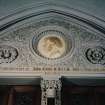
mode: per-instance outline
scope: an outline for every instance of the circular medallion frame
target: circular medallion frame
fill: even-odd
[[[67,60],[71,57],[74,47],[74,41],[72,36],[68,30],[62,27],[53,25],[51,26],[47,26],[39,28],[37,31],[35,31],[34,35],[31,42],[31,49],[34,54],[35,58],[38,58],[36,59],[40,61],[38,62],[42,62],[46,64],[54,64],[61,63]],[[58,57],[51,59],[53,58],[44,57],[46,56],[41,55],[37,48],[38,48],[38,44],[41,38],[46,37],[51,37],[49,36],[53,37],[51,36],[55,37],[62,38],[66,44],[65,45],[66,49],[65,47],[66,51],[60,56]]]

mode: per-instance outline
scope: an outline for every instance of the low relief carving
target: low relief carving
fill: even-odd
[[[49,93],[50,93],[50,97],[52,92],[55,92],[52,94],[52,97],[54,95],[54,98],[55,98],[55,105],[61,105],[61,87],[62,87],[62,83],[61,83],[61,80],[43,80],[42,78],[40,86],[41,85],[41,90],[42,90],[41,103],[42,105],[47,105],[47,99],[49,97]],[[54,90],[54,91],[51,91],[51,90]],[[50,90],[50,91],[49,90]]]
[[[58,20],[54,19],[51,19],[42,21],[36,23],[31,26],[32,28],[37,29],[43,26],[48,26],[53,24],[53,25],[58,26],[65,27],[63,28],[69,29],[70,28],[70,24],[67,22],[63,20],[58,19],[60,20],[56,19]]]
[[[5,45],[1,45],[3,46],[0,46],[0,64],[3,63],[10,63],[16,59],[18,55],[18,53],[17,49],[10,46]]]
[[[86,52],[86,56],[88,60],[89,61],[93,64],[100,64],[104,65],[105,63],[105,48],[101,47],[97,46],[99,47],[89,48],[88,48]]]
[[[99,36],[86,31],[87,30],[83,31],[82,29],[81,34],[81,40],[85,42],[86,43],[93,42],[91,41],[99,42],[101,40],[101,36],[100,38]]]
[[[18,65],[18,67],[31,67],[35,68],[37,66],[41,67],[40,66],[44,67],[44,69],[46,69],[45,67],[53,67],[53,65],[56,69],[60,67],[62,70],[63,72],[64,70],[63,68],[65,67],[65,71],[67,70],[67,66],[70,70],[82,68],[84,70],[88,68],[90,69],[90,64],[92,69],[96,67],[98,65],[92,65],[95,64],[101,64],[99,69],[105,65],[105,48],[99,47],[97,47],[91,48],[93,47],[88,48],[87,46],[96,45],[98,42],[98,45],[96,46],[104,46],[105,42],[105,39],[99,35],[81,27],[76,26],[76,24],[67,22],[67,21],[55,19],[47,19],[42,21],[30,24],[27,26],[20,28],[21,27],[17,27],[17,29],[10,32],[0,37],[0,65],[2,63],[10,63],[16,59],[18,55],[18,52],[19,50],[19,58],[15,65]],[[51,59],[47,58],[37,55],[39,54],[39,50],[37,50],[38,46],[37,45],[42,37],[46,36],[46,33],[43,32],[44,29],[44,32],[48,31],[46,32],[49,36],[53,34],[56,35],[56,34],[61,37],[61,35],[63,39],[64,37],[66,41],[65,41],[69,47],[67,45],[66,48],[63,54],[65,55],[55,59]],[[18,48],[18,51],[15,48],[9,46],[4,45],[5,43],[7,43],[7,42],[14,45],[17,49]],[[50,41],[49,44],[50,45],[54,44],[51,42],[53,41],[47,40]],[[62,31],[63,35],[61,33],[59,34],[57,33]],[[51,28],[51,24],[52,26],[54,28]],[[46,28],[45,30],[45,26],[47,26]],[[42,29],[41,31],[38,29]],[[51,31],[50,33],[49,31],[50,29]],[[57,29],[57,32],[53,32],[56,31]],[[67,32],[65,30],[66,28]],[[57,48],[56,45],[55,48]],[[54,50],[54,45],[53,48]]]

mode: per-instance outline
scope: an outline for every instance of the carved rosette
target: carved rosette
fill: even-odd
[[[98,46],[97,47],[89,48],[87,49],[86,53],[86,57],[88,60],[89,61],[93,64],[100,64],[104,65],[105,63],[105,48]]]
[[[0,48],[0,64],[5,63],[10,63],[14,61],[17,57],[18,56],[18,52],[16,48],[6,45],[1,45]]]

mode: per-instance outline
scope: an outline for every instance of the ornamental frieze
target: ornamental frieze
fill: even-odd
[[[27,23],[25,26],[25,24],[17,27],[13,30],[9,30],[0,36],[0,64],[1,68],[6,66],[9,70],[9,67],[12,68],[28,68],[32,67],[32,68],[41,66],[41,71],[43,67],[44,68],[48,68],[48,67],[52,68],[58,68],[60,67],[60,71],[63,71],[65,66],[65,71],[78,71],[86,71],[84,70],[91,71],[97,69],[99,72],[99,68],[102,72],[105,66],[105,50],[104,46],[105,42],[105,38],[100,34],[96,32],[82,26],[78,24],[72,22],[72,20],[66,21],[65,20],[65,19],[54,18],[49,19],[41,20]],[[33,71],[37,71],[35,68]],[[5,64],[10,64],[9,66],[7,65]],[[46,71],[46,70],[42,70],[44,71]]]

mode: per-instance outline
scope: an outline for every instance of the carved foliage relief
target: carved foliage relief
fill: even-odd
[[[18,52],[16,48],[6,45],[1,45],[0,48],[0,64],[5,63],[10,63],[14,61],[17,57],[18,56]]]
[[[101,34],[100,36],[97,32],[91,31],[87,28],[88,29],[83,28],[75,23],[69,21],[67,22],[61,19],[48,19],[50,20],[45,20],[38,22],[30,24],[26,27],[17,27],[17,29],[11,31],[6,33],[5,34],[0,36],[0,65],[1,67],[3,63],[4,64],[4,68],[7,63],[11,64],[8,66],[11,67],[32,67],[34,68],[39,66],[42,70],[43,67],[47,68],[53,68],[53,67],[58,69],[59,68],[63,70],[63,69],[68,71],[72,69],[84,70],[89,69],[93,69],[99,67],[98,69],[103,69],[105,66],[105,46],[104,48],[105,43],[105,39]],[[44,48],[45,49],[49,50],[49,55],[51,50],[54,52],[56,48],[56,56],[59,56],[59,51],[63,51],[63,48],[64,47],[65,47],[64,54],[63,56],[53,59],[46,58],[47,57],[40,56],[39,51],[37,54],[37,46],[38,42],[41,38],[45,39],[43,37],[46,37],[48,42],[51,45],[49,49],[49,46]],[[59,46],[59,39],[62,40],[63,37],[65,42],[62,48],[61,50]],[[51,36],[55,40],[53,40],[49,37],[49,40],[46,36]],[[56,35],[57,37],[57,38],[55,37]],[[54,45],[55,47],[52,46]],[[34,49],[33,47],[34,45]]]

